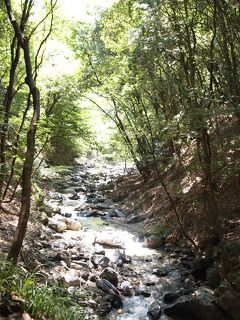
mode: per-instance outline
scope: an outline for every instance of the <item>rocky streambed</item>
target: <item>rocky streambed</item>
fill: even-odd
[[[152,235],[144,236],[140,229],[133,233],[129,231],[128,225],[138,220],[137,216],[128,214],[120,209],[118,204],[105,195],[104,189],[110,188],[112,177],[122,174],[120,168],[89,163],[84,163],[68,169],[51,174],[46,170],[42,177],[42,183],[47,185],[43,204],[41,218],[43,226],[39,232],[38,251],[37,261],[44,265],[44,273],[49,282],[63,286],[68,292],[77,294],[79,304],[84,305],[85,319],[115,319],[119,320],[167,319],[196,319],[213,320],[228,319],[227,315],[216,305],[212,289],[202,285],[200,274],[207,271],[211,264],[204,256],[196,263],[190,249],[185,247],[179,248],[165,242],[160,236]],[[219,279],[213,266],[209,278],[212,282],[213,289]]]

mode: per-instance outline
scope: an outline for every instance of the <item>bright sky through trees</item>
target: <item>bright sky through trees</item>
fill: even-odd
[[[91,22],[95,19],[93,13],[97,11],[96,7],[97,8],[106,8],[111,5],[114,1],[115,0],[70,0],[72,1],[66,0],[58,0],[58,3],[64,15],[69,18],[74,18],[77,20]]]

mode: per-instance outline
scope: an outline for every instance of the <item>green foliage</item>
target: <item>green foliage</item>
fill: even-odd
[[[83,313],[81,308],[77,303],[75,298],[67,293],[63,289],[56,287],[51,287],[46,284],[38,284],[36,281],[37,274],[28,273],[24,272],[21,268],[15,267],[9,263],[3,261],[0,265],[0,295],[9,294],[13,293],[24,300],[24,307],[25,311],[29,312],[34,319],[39,320],[45,317],[55,320],[67,320],[65,319],[77,320],[84,319]]]
[[[45,114],[42,115],[38,136],[38,143],[40,149],[43,142],[47,142],[44,151],[47,160],[53,165],[70,165],[75,157],[79,156],[84,150],[83,142],[87,143],[92,140],[92,136],[91,131],[84,117],[83,109],[79,101],[78,94],[79,94],[76,81],[73,77],[64,77],[47,86],[47,90],[43,98],[45,106]]]
[[[160,236],[166,237],[167,236],[177,227],[175,223],[173,221],[169,221],[163,217],[159,219],[158,223],[155,228],[155,233],[159,235]]]

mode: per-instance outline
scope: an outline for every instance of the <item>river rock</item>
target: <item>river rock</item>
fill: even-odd
[[[124,244],[121,239],[113,235],[103,235],[105,236],[100,236],[96,237],[95,241],[93,242],[104,246],[110,247],[123,249],[124,248]]]
[[[74,195],[69,196],[69,199],[72,200],[79,200],[80,198],[80,197],[76,191],[75,193],[72,194]]]
[[[162,268],[153,269],[152,274],[153,275],[155,275],[159,277],[164,277],[168,275],[169,271],[166,267],[162,267]]]
[[[44,203],[42,208],[41,211],[43,211],[48,217],[52,217],[54,214],[54,212],[53,207],[48,204],[46,204]]]
[[[132,262],[131,257],[127,255],[126,254],[124,249],[120,250],[116,250],[115,255],[116,259],[115,257],[116,264],[120,264],[121,266],[121,264],[130,263]]]
[[[207,269],[210,268],[213,263],[213,258],[211,257],[202,256],[195,259],[192,270],[192,272],[191,272],[195,279],[198,280],[205,280],[206,276]]]
[[[103,246],[101,246],[97,244],[98,245],[95,245],[94,249],[94,253],[100,255],[104,255],[105,254],[105,250],[101,247]]]
[[[53,219],[64,223],[66,224],[68,230],[77,231],[81,230],[82,226],[81,223],[73,219],[64,217],[64,216],[57,214],[53,216]]]
[[[163,302],[168,304],[173,302],[181,296],[180,293],[176,292],[169,292],[165,294],[163,298]]]
[[[126,218],[126,223],[130,224],[133,223],[137,223],[143,221],[145,218],[144,217],[139,215],[132,214]]]
[[[124,297],[125,296],[130,297],[134,295],[134,289],[132,285],[129,281],[125,281],[121,283],[121,291]]]
[[[136,295],[140,295],[144,297],[150,297],[151,295],[151,293],[149,289],[142,285],[135,291],[136,293]]]
[[[116,217],[121,218],[125,217],[126,214],[121,210],[115,209],[110,213],[111,218],[112,217]]]
[[[170,306],[164,308],[164,313],[173,319],[182,320],[188,319],[205,320],[226,320],[228,319],[224,313],[215,305],[214,300],[214,296],[213,292],[209,289],[205,287],[200,287],[191,295],[181,297],[174,303]]]
[[[48,223],[49,219],[46,213],[45,212],[41,212],[39,218],[40,221],[45,227]]]
[[[160,302],[156,300],[152,302],[149,307],[148,310],[147,314],[150,319],[152,320],[156,320],[160,319],[161,314],[162,312],[161,307],[159,303]]]
[[[101,256],[103,255],[93,255],[90,260],[93,265],[95,268],[99,266],[101,262],[103,257]]]
[[[66,263],[67,267],[70,267],[71,266],[71,262],[70,255],[67,251],[59,251],[56,256],[55,259],[58,261],[64,261]]]
[[[240,293],[235,291],[229,290],[231,291],[225,290],[224,291],[218,299],[217,302],[220,307],[225,311],[232,316],[232,320],[240,320],[240,303],[239,305],[240,297]]]
[[[209,268],[206,273],[206,276],[207,284],[210,288],[215,289],[220,285],[221,279],[218,271],[216,267],[212,266],[214,267]]]
[[[146,247],[150,248],[151,249],[158,249],[163,247],[164,245],[164,239],[162,237],[154,235],[153,235],[149,237],[145,240],[145,242],[144,243]]]
[[[65,285],[63,286],[71,287],[80,286],[81,282],[80,273],[78,270],[71,270],[67,272],[59,279],[60,284]]]
[[[100,263],[101,267],[106,268],[109,266],[110,260],[108,257],[104,256],[101,261]]]
[[[80,187],[76,187],[75,190],[77,193],[80,192],[86,192],[87,191],[86,187],[82,186]]]
[[[55,231],[61,233],[65,231],[66,229],[67,231],[67,226],[65,222],[59,221],[53,218],[49,218],[48,222],[48,226]]]
[[[82,229],[82,224],[79,222],[73,219],[69,218],[68,217],[66,221],[67,227],[67,229],[70,230],[74,231],[78,231]]]
[[[108,281],[116,287],[117,287],[118,283],[118,277],[117,273],[112,269],[110,268],[105,268],[102,272],[101,271],[100,278],[108,280]]]

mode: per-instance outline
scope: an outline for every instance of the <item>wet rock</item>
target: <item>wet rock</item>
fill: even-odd
[[[72,214],[70,213],[66,213],[65,212],[64,217],[69,218],[73,217],[72,216]]]
[[[110,268],[106,268],[101,272],[100,277],[101,279],[105,279],[107,280],[116,287],[117,287],[118,283],[118,277],[117,273],[112,269]]]
[[[139,215],[132,214],[126,218],[126,223],[130,224],[133,223],[137,223],[143,221],[145,218],[144,217]]]
[[[116,258],[116,264],[121,264],[119,265],[123,264],[127,263],[127,264],[132,262],[132,260],[130,256],[126,255],[124,248],[123,250],[116,250],[115,254]]]
[[[163,247],[164,245],[164,239],[162,237],[154,235],[153,235],[149,237],[145,240],[144,244],[145,242],[146,247],[150,248],[151,249],[158,249]]]
[[[201,256],[203,257],[198,257],[194,262],[193,268],[192,272],[191,272],[195,279],[198,280],[205,280],[206,276],[206,272],[209,267],[213,264],[213,260],[212,257],[211,257]]]
[[[169,271],[168,269],[163,267],[164,268],[154,269],[153,268],[152,274],[157,276],[160,277],[166,277],[168,275]]]
[[[103,257],[101,256],[103,255],[93,255],[90,260],[92,263],[94,267],[98,267],[99,266],[101,262]]]
[[[163,298],[163,302],[168,304],[173,302],[178,299],[181,295],[179,292],[169,292],[165,294]]]
[[[92,199],[96,199],[98,196],[98,194],[96,193],[89,193],[91,194],[87,194],[87,200]]]
[[[76,191],[73,195],[69,196],[69,199],[72,200],[79,200],[80,198],[80,197]]]
[[[185,278],[183,282],[183,286],[185,290],[189,290],[195,287],[196,285],[195,281],[193,277],[194,276],[189,275],[189,276]]]
[[[138,295],[142,295],[144,297],[150,297],[151,295],[151,293],[149,289],[144,286],[140,286],[136,292],[136,296],[138,293]]]
[[[75,188],[75,190],[77,193],[80,192],[86,192],[87,191],[86,187],[83,186]]]
[[[98,204],[94,204],[90,205],[90,208],[100,210],[106,210],[110,208],[109,205],[108,205],[104,203],[96,203]]]
[[[116,217],[121,218],[125,217],[126,213],[125,214],[122,210],[114,209],[110,214],[111,217]]]
[[[116,262],[116,266],[121,268],[121,266],[122,268],[124,264],[121,258],[119,258]]]
[[[106,268],[109,266],[110,260],[109,258],[104,256],[101,261],[100,263],[101,267]]]
[[[161,314],[162,312],[161,307],[158,301],[156,300],[157,301],[153,301],[150,305],[148,309],[148,310],[147,314],[150,319],[152,320],[156,320],[160,319]]]
[[[123,281],[121,285],[120,289],[121,287],[121,293],[122,291],[123,296],[130,297],[134,295],[134,290],[132,284],[128,281],[124,281],[124,283]]]
[[[180,298],[174,303],[170,306],[164,308],[164,313],[168,316],[174,319],[183,320],[227,320],[226,315],[215,305],[213,292],[209,289],[205,287],[201,287],[192,294],[193,295],[185,296]]]
[[[122,299],[120,295],[113,295],[111,298],[111,304],[113,307],[114,308],[118,309],[123,307],[123,303]]]
[[[92,203],[94,204],[101,205],[105,200],[105,198],[103,197],[98,197],[94,199],[93,199]]]
[[[119,295],[119,292],[115,286],[110,282],[106,279],[97,279],[95,283],[96,283],[97,288],[98,288],[104,292],[108,294],[115,295]]]
[[[97,244],[98,245],[95,245],[94,249],[94,253],[100,255],[104,255],[105,254],[105,250],[101,247],[103,246],[101,246]]]
[[[83,272],[81,274],[81,278],[86,281],[88,280],[89,276],[90,276],[88,271]]]
[[[66,229],[67,231],[67,227],[66,223],[65,223],[61,221],[56,220],[52,218],[49,218],[48,222],[48,226],[55,231],[61,233],[65,231]]]
[[[154,276],[147,276],[146,279],[144,279],[143,283],[147,286],[154,286],[157,282],[156,277]]]
[[[90,217],[101,217],[105,216],[106,213],[101,211],[95,210],[90,210],[92,211],[88,211],[85,215],[85,216]]]
[[[221,279],[218,271],[216,267],[212,266],[214,267],[209,268],[206,272],[206,276],[207,284],[210,288],[215,289],[220,285]]]

